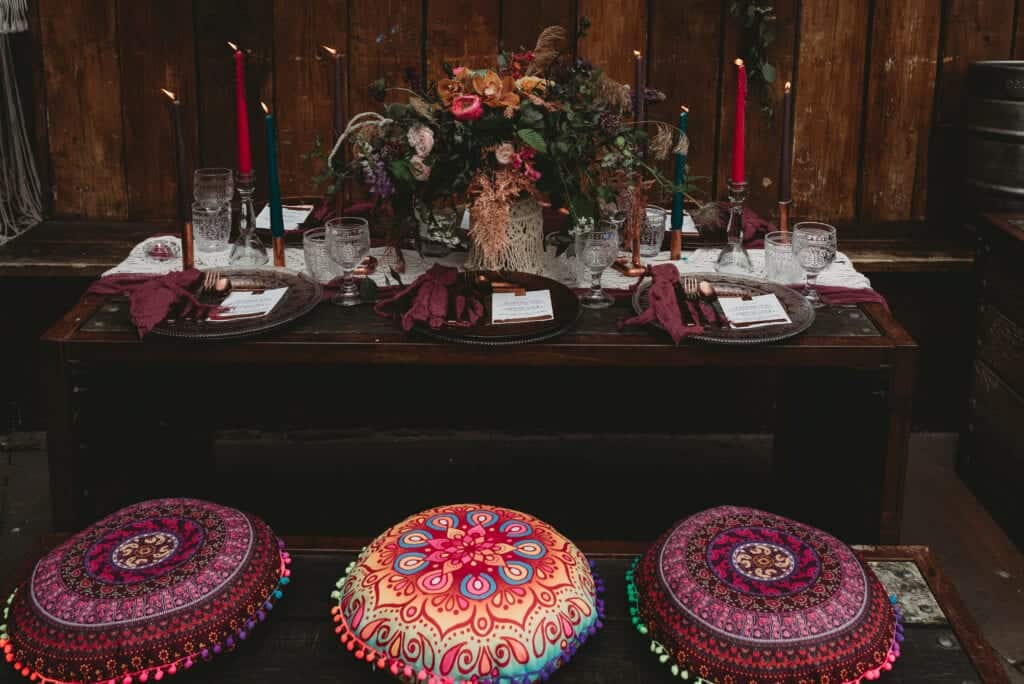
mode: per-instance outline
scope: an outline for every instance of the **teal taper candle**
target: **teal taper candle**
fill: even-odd
[[[676,187],[673,197],[671,220],[671,230],[681,230],[683,225],[683,193],[681,189],[685,181],[687,155],[685,151],[676,154],[674,183]],[[686,150],[688,146],[686,135],[689,109],[684,105],[681,109],[679,121],[679,131],[682,142],[682,149]]]
[[[266,104],[260,102],[266,114],[265,118],[268,152],[268,161],[269,193],[271,232],[273,237],[284,237],[284,230],[283,215],[277,157],[277,135],[275,121]]]

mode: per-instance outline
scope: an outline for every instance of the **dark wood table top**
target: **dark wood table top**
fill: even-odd
[[[355,553],[335,550],[293,550],[293,582],[265,625],[254,631],[251,637],[233,653],[198,666],[187,674],[188,683],[265,684],[283,682],[366,683],[394,681],[355,658],[338,642],[330,616],[329,592]],[[948,620],[948,624],[907,624],[902,653],[891,672],[884,673],[880,681],[893,684],[963,684],[967,682],[1005,683],[1009,682],[992,649],[982,637],[957,596],[924,547],[879,547],[862,551],[867,560],[896,560],[916,563]],[[680,681],[649,652],[648,640],[637,633],[628,618],[624,574],[632,559],[632,554],[591,554],[607,587],[605,628],[579,651],[574,659],[555,675],[554,681],[569,684],[654,684]],[[0,667],[0,682],[23,681],[9,666]]]
[[[628,299],[621,299],[613,308],[597,311],[585,310],[575,329],[553,341],[496,348],[442,343],[401,331],[395,322],[375,315],[369,305],[346,309],[323,303],[305,318],[287,328],[249,339],[230,342],[190,342],[152,337],[140,342],[128,318],[127,299],[86,296],[44,335],[44,341],[61,345],[66,359],[101,361],[198,361],[224,363],[272,362],[286,364],[356,363],[366,365],[426,365],[682,367],[712,364],[739,366],[820,366],[870,368],[892,363],[894,353],[917,350],[914,341],[886,309],[878,304],[821,309],[810,331],[782,343],[737,347],[691,343],[675,349],[665,334],[649,328],[618,330],[616,321],[633,313]]]

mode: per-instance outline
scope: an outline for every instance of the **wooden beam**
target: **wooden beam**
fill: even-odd
[[[69,0],[40,9],[44,69],[46,78],[49,141],[53,166],[54,212],[61,216],[83,216],[97,218],[125,218],[127,213],[121,96],[121,79],[114,3],[85,0]]]

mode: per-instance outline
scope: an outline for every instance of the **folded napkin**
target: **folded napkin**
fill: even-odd
[[[645,325],[657,321],[669,334],[677,346],[683,338],[689,335],[704,333],[704,327],[700,325],[686,326],[683,322],[676,290],[679,280],[679,272],[674,264],[661,264],[648,269],[653,281],[649,291],[649,304],[647,309],[640,314],[621,322],[619,327]],[[694,321],[699,321],[698,308],[693,302],[686,301],[686,305]]]
[[[832,306],[839,306],[866,303],[879,303],[889,312],[889,307],[884,296],[871,288],[849,288],[837,286],[828,286],[818,285],[817,288],[824,302]],[[794,285],[793,288],[803,293],[804,285]]]
[[[763,248],[765,235],[776,230],[776,225],[761,217],[748,206],[744,205],[743,214],[743,226],[744,230],[743,239],[744,248],[753,249]],[[730,205],[727,201],[717,203],[718,211],[709,225],[704,228],[723,231],[727,228],[730,211]]]
[[[404,298],[411,297],[413,302],[401,316],[401,325],[404,331],[410,331],[416,322],[426,322],[433,330],[445,326],[470,327],[476,324],[483,315],[485,308],[468,285],[458,280],[458,269],[435,264],[424,274],[396,294],[377,303],[374,308],[376,314],[392,318],[394,305]],[[449,302],[454,298],[451,314],[449,316]]]
[[[184,304],[176,315],[183,317],[204,318],[221,307],[202,304],[193,292],[204,278],[204,274],[195,268],[156,276],[145,274],[123,274],[104,277],[92,283],[86,293],[104,295],[128,295],[130,300],[130,316],[138,331],[140,337],[144,337],[158,324],[165,319],[176,305]]]

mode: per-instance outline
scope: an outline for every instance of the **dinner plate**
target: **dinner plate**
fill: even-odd
[[[708,343],[734,345],[764,344],[784,340],[806,331],[814,323],[815,311],[802,295],[791,288],[764,280],[712,273],[686,273],[680,275],[680,280],[685,276],[695,277],[699,281],[708,281],[716,287],[740,291],[753,296],[775,294],[791,319],[791,323],[753,328],[705,327],[705,333],[690,335],[686,338]],[[651,280],[645,280],[633,295],[633,308],[639,315],[649,307],[649,290],[652,284]],[[654,327],[662,328],[659,323],[653,322]]]

